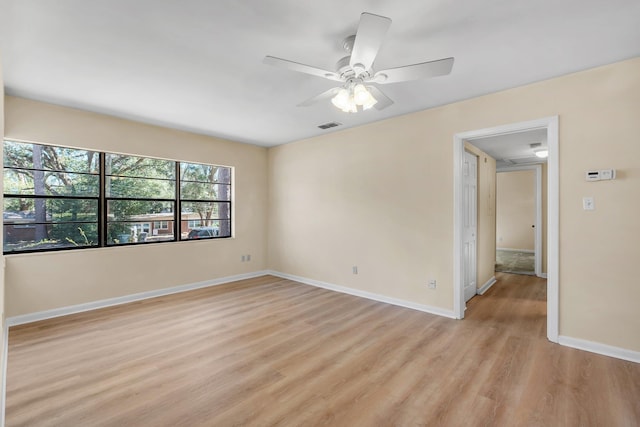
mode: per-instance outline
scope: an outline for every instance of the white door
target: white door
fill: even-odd
[[[464,155],[463,176],[463,216],[463,274],[464,296],[465,302],[475,296],[477,287],[476,279],[477,271],[477,163],[477,157],[474,155],[465,151]]]

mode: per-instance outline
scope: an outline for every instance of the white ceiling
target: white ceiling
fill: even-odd
[[[483,151],[495,159],[497,168],[529,164],[543,163],[547,160],[536,157],[531,144],[539,144],[536,148],[547,148],[547,129],[532,130],[476,139],[469,142]]]
[[[259,145],[272,146],[328,132],[316,126],[334,120],[344,125],[332,130],[355,126],[613,62],[640,55],[640,1],[636,0],[426,0],[386,1],[202,0],[0,0],[0,45],[6,93]],[[329,69],[344,55],[339,42],[355,31],[362,11],[390,17],[393,22],[374,66],[377,70],[452,56],[456,59],[451,75],[422,81],[385,85],[383,89],[396,103],[383,111],[371,110],[356,114],[343,113],[327,102],[310,107],[295,107],[298,103],[334,86],[334,82],[265,65],[261,61],[266,54]]]

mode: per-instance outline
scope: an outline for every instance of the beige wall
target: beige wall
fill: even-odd
[[[535,198],[536,174],[535,170],[524,170],[520,171],[501,172],[497,174],[496,199],[496,244],[498,248],[526,250],[533,251],[535,247],[535,230],[532,226],[535,222]]]
[[[452,309],[451,270],[452,232],[451,192],[442,190],[452,188],[452,134],[425,132],[432,120],[420,125],[421,120],[414,114],[269,149],[270,217],[269,261],[272,268],[279,271],[423,304],[428,304],[447,309]],[[430,277],[439,281],[437,290],[426,289]],[[439,110],[429,110],[445,123],[449,119]],[[353,265],[358,265],[359,275],[352,274]]]
[[[13,316],[142,292],[262,270],[266,269],[267,152],[265,148],[222,140],[133,122],[106,116],[27,100],[8,96],[6,100],[5,137],[44,143],[180,160],[228,165],[235,167],[234,200],[235,238],[194,242],[179,242],[138,246],[103,248],[75,251],[10,255],[6,257],[6,270],[7,316]],[[241,254],[252,254],[251,262],[241,262]]]
[[[477,288],[480,288],[495,277],[496,247],[496,160],[478,148],[466,142],[465,143],[465,149],[478,157],[478,217],[477,222],[478,226],[477,233]]]
[[[640,257],[640,248],[630,236],[640,236],[640,222],[636,220],[640,207],[640,181],[640,144],[635,143],[640,132],[640,57],[630,60],[363,126],[269,149],[270,209],[269,267],[279,271],[447,309],[453,306],[453,134],[559,114],[560,273],[560,334],[640,351],[640,313],[635,306],[640,297],[635,263]],[[586,183],[583,172],[592,168],[617,168],[620,177],[615,181]],[[584,195],[594,196],[597,210],[586,213],[580,206]],[[438,279],[438,288],[430,291],[425,285],[429,277]],[[351,265],[359,265],[360,275],[351,274]]]

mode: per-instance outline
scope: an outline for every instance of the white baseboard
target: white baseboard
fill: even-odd
[[[6,326],[9,327],[62,316],[118,305],[151,298],[173,294],[232,282],[267,275],[266,271],[262,270],[256,272],[234,275],[206,281],[166,288],[101,300],[43,311],[10,317],[6,319]]]
[[[640,363],[640,352],[590,341],[564,336],[558,336],[558,343],[562,345],[590,352],[612,357],[637,363]]]
[[[537,277],[547,279],[547,273],[541,273],[537,275]]]
[[[412,309],[432,314],[455,319],[455,316],[452,310],[446,310],[441,308],[412,302],[400,299],[338,285],[298,276],[269,270],[265,273],[275,276],[295,281],[309,285],[343,293],[385,303]]]
[[[496,250],[506,251],[511,252],[518,252],[531,253],[535,253],[535,251],[534,250],[524,249],[505,248],[504,248],[496,248]]]
[[[477,289],[477,292],[475,292],[479,295],[482,295],[487,291],[495,284],[497,280],[496,280],[495,276],[491,277],[481,288]]]

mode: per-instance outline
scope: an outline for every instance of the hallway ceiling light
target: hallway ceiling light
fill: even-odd
[[[535,143],[529,144],[529,145],[535,155],[536,156],[543,159],[548,157],[548,147],[543,147],[541,142],[537,142],[539,143]]]
[[[547,158],[549,153],[547,148],[542,148],[534,150],[534,153],[537,157],[542,158]]]

